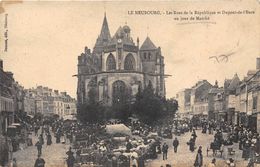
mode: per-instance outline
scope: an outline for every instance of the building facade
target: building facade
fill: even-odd
[[[14,119],[15,103],[13,85],[14,81],[12,72],[8,72],[4,71],[3,66],[3,62],[0,58],[0,135],[5,135],[7,131],[8,126],[14,123]]]
[[[197,115],[208,116],[208,93],[212,86],[207,80],[201,80],[203,81],[198,81],[191,89],[191,103],[190,101],[191,106],[191,110],[193,114],[193,115]]]
[[[128,102],[134,100],[134,96],[138,91],[138,87],[143,88],[150,84],[153,86],[155,93],[161,96],[165,96],[164,65],[164,57],[162,56],[160,47],[156,47],[148,36],[139,48],[139,38],[137,38],[136,45],[131,36],[131,31],[130,27],[126,25],[122,27],[120,26],[114,35],[111,37],[106,16],[105,15],[100,34],[97,39],[92,53],[86,46],[85,51],[78,58],[78,73],[76,76],[78,77],[77,96],[79,105],[87,103],[89,99],[89,93],[91,92],[94,99],[100,103],[109,106]]]
[[[33,88],[27,89],[25,90],[24,107],[24,111],[31,115],[35,115],[36,113],[40,113],[46,116],[55,115],[59,115],[60,119],[67,115],[76,115],[76,100],[69,95],[65,92],[60,92],[57,90],[53,90],[47,87],[39,86],[35,87],[37,88]]]
[[[200,80],[202,81],[198,81],[195,85],[188,89],[184,89],[184,90],[177,93],[176,98],[178,102],[179,107],[178,110],[178,114],[185,117],[191,117],[195,115],[199,115],[205,117],[207,117],[209,112],[209,92],[210,90],[213,86],[206,80]]]
[[[176,98],[176,99],[178,102],[178,114],[183,117],[187,117],[187,116],[192,113],[191,112],[190,107],[191,109],[190,103],[191,93],[191,89],[185,89],[177,93]]]

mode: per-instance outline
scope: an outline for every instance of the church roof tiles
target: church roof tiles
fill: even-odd
[[[140,48],[140,50],[152,50],[157,49],[157,48],[154,43],[153,43],[149,37],[147,37]]]

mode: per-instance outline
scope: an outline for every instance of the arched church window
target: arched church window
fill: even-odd
[[[135,60],[132,54],[128,54],[125,59],[124,64],[124,69],[127,70],[135,70]]]
[[[107,56],[106,67],[107,71],[116,70],[116,62],[114,56],[111,54],[109,54],[108,58]]]
[[[126,101],[127,95],[127,91],[126,86],[124,82],[120,80],[116,81],[112,84],[112,100],[113,104],[122,104]]]

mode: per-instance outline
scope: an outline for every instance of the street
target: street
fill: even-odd
[[[45,161],[46,162],[45,166],[47,167],[51,167],[64,166],[65,162],[66,154],[67,149],[68,151],[69,145],[67,144],[60,144],[62,143],[57,144],[55,143],[55,139],[52,133],[52,140],[53,144],[49,146],[46,145],[46,141],[42,148],[42,157]],[[33,166],[37,158],[37,154],[38,154],[36,146],[34,146],[37,140],[37,137],[34,136],[34,133],[32,136],[33,142],[33,146],[30,146],[24,149],[25,150],[20,150],[14,153],[13,156],[13,157],[17,159],[17,163],[19,167],[26,167]]]
[[[188,167],[192,167],[194,163],[196,157],[197,151],[197,149],[192,153],[189,149],[189,147],[187,144],[190,138],[191,134],[192,133],[188,132],[183,135],[179,136],[176,136],[180,142],[177,153],[174,153],[173,149],[172,142],[175,137],[174,135],[172,139],[167,139],[163,140],[168,144],[169,147],[168,152],[168,159],[164,161],[162,157],[162,154],[159,154],[158,158],[156,160],[148,161],[147,167],[159,167],[163,165],[165,167],[166,164],[170,164],[172,166]],[[196,144],[197,148],[200,146],[202,146],[203,160],[203,164],[207,166],[209,162],[210,163],[213,158],[212,154],[212,150],[209,151],[208,157],[206,156],[207,154],[207,147],[209,147],[210,142],[212,142],[214,138],[214,135],[205,134],[201,133],[201,129],[196,131],[197,135]],[[235,155],[230,156],[227,158],[231,158],[235,159],[236,163],[236,167],[244,167],[247,165],[247,161],[245,161],[241,158],[242,156],[242,151],[238,149],[238,144],[235,144]],[[219,154],[215,157],[216,159],[216,166],[219,167],[223,167],[225,163],[226,159],[225,161],[222,157],[221,159]]]
[[[168,160],[162,160],[162,154],[159,154],[157,159],[153,160],[147,160],[146,167],[157,167],[164,166],[169,163],[172,166],[191,167],[193,166],[197,151],[197,149],[192,153],[189,149],[187,142],[189,139],[191,134],[192,133],[188,132],[180,136],[176,136],[180,142],[177,153],[174,153],[172,143],[172,139],[163,139],[162,144],[165,142],[169,145],[168,154]],[[52,138],[53,144],[48,147],[45,142],[42,151],[42,157],[46,163],[46,167],[50,167],[65,166],[66,151],[67,151],[70,145],[68,144],[60,144],[62,143],[56,144],[55,141],[55,137]],[[19,167],[33,166],[35,161],[37,157],[37,149],[35,146],[31,146],[24,149],[25,150],[20,150],[14,153],[13,157],[17,159],[17,163]],[[203,156],[203,164],[206,165],[213,159],[212,150],[209,153],[207,158],[207,147],[209,147],[209,143],[214,139],[213,135],[205,134],[201,133],[201,129],[196,131],[198,138],[197,136],[196,145],[197,147],[202,146]],[[232,157],[235,161],[237,167],[243,167],[247,165],[247,161],[245,161],[241,158],[242,154],[242,151],[238,150],[238,144],[235,144],[235,155],[229,156],[228,158]],[[220,157],[220,153],[216,157],[216,166],[220,167],[224,166],[226,160]],[[34,145],[37,139],[33,134],[32,138],[33,140]],[[173,140],[175,137],[173,135]]]

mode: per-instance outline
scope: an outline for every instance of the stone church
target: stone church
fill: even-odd
[[[78,74],[77,96],[79,105],[83,104],[88,102],[90,89],[94,94],[95,100],[104,105],[111,106],[117,104],[134,101],[134,97],[139,88],[142,89],[149,84],[151,84],[156,94],[161,96],[165,96],[165,86],[164,63],[164,58],[161,54],[161,49],[154,44],[149,37],[146,38],[141,46],[139,46],[139,39],[138,37],[135,43],[131,36],[131,30],[129,26],[125,25],[122,27],[120,26],[113,36],[111,36],[106,16],[105,14],[103,21],[102,27],[92,52],[88,47],[85,47],[85,51],[78,57]]]

